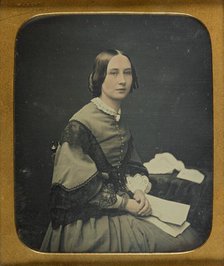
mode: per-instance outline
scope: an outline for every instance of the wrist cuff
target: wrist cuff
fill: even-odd
[[[129,199],[128,197],[124,197],[123,195],[122,200],[122,201],[119,207],[119,209],[124,210],[125,210]]]

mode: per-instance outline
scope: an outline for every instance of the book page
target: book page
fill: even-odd
[[[162,221],[178,225],[181,225],[186,221],[190,207],[190,205],[180,203],[172,201],[161,199],[157,197],[150,195],[146,195],[146,196],[149,201],[151,205],[152,211],[152,216],[154,216],[158,218]]]
[[[182,233],[183,233],[184,230],[189,227],[190,223],[186,221],[186,222],[183,223],[183,225],[176,225],[163,222],[156,217],[151,216],[149,217],[144,217],[143,219],[151,223],[152,223],[165,232],[174,237],[176,237]]]
[[[187,168],[183,169],[178,173],[177,178],[183,179],[194,182],[200,184],[201,184],[204,179],[204,174],[203,174],[197,170],[193,169],[185,169]]]

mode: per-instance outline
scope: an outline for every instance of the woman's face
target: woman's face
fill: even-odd
[[[111,58],[111,59],[108,64],[107,69],[107,73],[104,81],[102,85],[102,90],[101,95],[107,98],[109,98],[109,100],[121,100],[125,98],[129,93],[131,89],[132,81],[132,71],[131,64],[129,60],[126,56],[122,55],[119,54]]]

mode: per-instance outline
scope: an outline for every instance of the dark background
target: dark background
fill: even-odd
[[[34,19],[25,24],[18,33],[16,42],[15,65],[15,174],[16,206],[16,221],[19,232],[21,228],[21,237],[32,246],[31,236],[24,236],[40,224],[44,234],[48,220],[48,203],[52,172],[52,141],[57,141],[69,118],[92,98],[88,90],[88,77],[91,71],[95,56],[104,49],[113,48],[124,50],[131,58],[136,69],[140,85],[140,89],[133,92],[125,101],[123,105],[123,112],[127,118],[134,137],[138,152],[144,162],[153,158],[156,153],[165,152],[171,152],[178,159],[182,160],[186,166],[212,172],[212,90],[211,48],[209,35],[205,27],[198,21],[191,17],[180,15],[60,15],[56,16],[45,16]]]

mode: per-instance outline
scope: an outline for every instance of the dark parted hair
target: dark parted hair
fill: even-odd
[[[126,56],[129,60],[131,64],[132,74],[132,78],[133,78],[131,87],[131,91],[138,88],[139,87],[138,82],[138,81],[135,69],[129,56],[125,53],[119,50],[113,49],[109,49],[104,51],[103,51],[96,56],[95,61],[93,66],[93,70],[89,77],[89,84],[88,84],[90,92],[91,92],[93,97],[99,97],[101,94],[102,85],[104,81],[107,74],[107,68],[108,64],[112,57],[113,57],[120,54]]]

